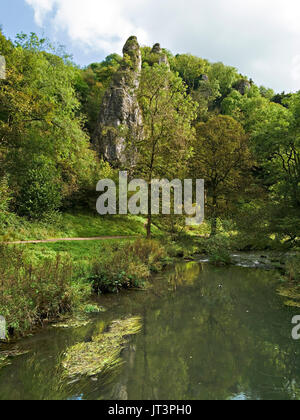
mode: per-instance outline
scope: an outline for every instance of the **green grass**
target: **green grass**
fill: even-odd
[[[110,240],[88,241],[72,241],[64,242],[46,243],[34,244],[18,245],[26,248],[26,249],[31,251],[36,258],[40,259],[59,253],[67,253],[71,256],[74,261],[90,260],[100,255],[105,250],[108,245],[111,245],[132,241],[131,239],[108,239]]]
[[[107,236],[119,236],[142,235],[146,234],[145,233],[144,223],[145,225],[145,219],[141,217],[127,216],[103,216],[87,214],[75,214],[65,213],[62,222],[65,230],[69,237],[84,237]]]
[[[86,238],[102,236],[145,236],[145,219],[140,216],[118,216],[101,216],[95,213],[79,212],[61,214],[58,220],[51,224],[47,221],[43,222],[30,222],[25,219],[17,218],[15,223],[4,230],[0,230],[0,241],[36,240],[65,238]],[[156,236],[160,234],[160,230],[153,225],[153,234]]]
[[[93,291],[97,293],[117,292],[124,288],[135,288],[143,286],[149,279],[152,271],[160,271],[169,261],[164,248],[158,240],[136,239],[113,239],[100,241],[68,242],[10,245],[0,245],[0,270],[1,274],[0,291],[0,313],[6,318],[9,331],[19,336],[38,326],[42,326],[45,321],[51,321],[67,314],[71,314],[90,305],[90,299]]]
[[[61,316],[70,313],[85,304],[91,296],[92,288],[91,284],[83,277],[76,264],[68,255],[56,254],[46,256],[42,261],[29,250],[24,247],[16,246],[17,247],[1,245],[0,250],[0,270],[1,274],[0,291],[0,312],[7,322],[8,332],[21,335],[35,327],[40,326],[46,321],[55,320]]]

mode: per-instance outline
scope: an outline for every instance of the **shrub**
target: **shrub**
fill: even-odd
[[[6,318],[7,326],[11,331],[21,334],[46,320],[51,320],[56,318],[61,315],[71,311],[87,298],[91,290],[88,284],[78,280],[75,281],[72,261],[68,258],[59,255],[54,258],[45,259],[36,265],[32,265],[29,261],[29,257],[19,248],[6,247],[0,246],[0,274],[1,278],[0,287],[0,314]]]
[[[124,288],[141,287],[150,276],[150,271],[158,271],[162,269],[163,261],[166,256],[165,251],[157,241],[139,239],[128,246],[129,245],[106,247],[103,253],[104,257],[93,263],[91,280],[96,293],[104,293],[111,292],[115,293]]]
[[[159,242],[153,240],[139,239],[130,245],[128,249],[128,253],[132,254],[138,261],[148,266],[151,271],[160,271],[162,268],[162,262],[167,257],[166,253],[164,249]]]
[[[211,263],[217,265],[227,265],[231,264],[231,258],[230,254],[231,252],[231,248],[230,239],[225,236],[217,235],[207,240],[206,251],[209,257]]]
[[[286,262],[286,273],[288,276],[290,280],[300,280],[300,252],[289,257],[288,258]]]
[[[22,181],[20,181],[20,188],[17,197],[17,204],[18,212],[21,216],[25,216],[31,219],[41,220],[48,214],[53,214],[59,207],[61,203],[61,193],[59,185],[58,173],[53,163],[42,157],[35,157],[31,163],[29,168],[26,168]]]
[[[9,187],[8,182],[6,177],[5,177],[1,179],[0,180],[0,229],[3,229],[10,225],[13,225],[15,221],[16,217],[14,214],[9,211],[10,210],[10,206],[12,199],[12,194]]]
[[[92,275],[90,279],[92,280],[94,291],[97,293],[115,293],[124,288],[141,287],[148,278],[149,278],[150,274],[149,268],[138,260],[135,260],[133,255],[124,248],[112,253],[104,253],[105,257],[99,261],[94,262],[92,270]]]

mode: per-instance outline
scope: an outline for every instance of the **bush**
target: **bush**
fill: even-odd
[[[128,253],[132,255],[140,262],[149,267],[150,271],[160,271],[162,268],[162,262],[166,257],[166,253],[164,249],[159,242],[153,240],[139,239],[131,244],[128,249]]]
[[[23,175],[23,179],[20,183],[19,192],[17,196],[17,204],[18,212],[21,216],[25,216],[31,219],[41,220],[48,214],[52,214],[61,206],[61,193],[59,185],[60,185],[57,172],[54,164],[41,156],[42,157],[35,158]]]
[[[206,247],[206,251],[209,257],[211,263],[217,265],[227,265],[231,264],[231,248],[230,239],[225,236],[217,235],[207,240]]]
[[[289,257],[288,258],[286,262],[286,273],[290,280],[300,280],[300,252]]]
[[[14,222],[16,218],[14,214],[9,211],[10,210],[10,206],[12,199],[12,195],[10,190],[9,187],[7,179],[5,177],[1,179],[0,180],[0,229],[6,228],[8,226],[14,224]]]
[[[165,251],[157,241],[140,239],[129,245],[106,247],[103,253],[104,257],[93,263],[91,280],[96,293],[104,293],[111,292],[115,293],[124,288],[142,287],[146,281],[150,276],[150,271],[158,271],[162,269],[163,265],[163,261],[166,256]]]
[[[45,259],[34,266],[29,262],[30,256],[28,256],[19,248],[0,246],[0,274],[1,278],[0,289],[0,314],[5,317],[8,329],[13,332],[21,334],[35,326],[41,324],[46,320],[52,320],[71,311],[82,303],[91,292],[90,286],[86,283],[74,279],[74,273],[72,261],[68,258],[59,255],[54,258]]]

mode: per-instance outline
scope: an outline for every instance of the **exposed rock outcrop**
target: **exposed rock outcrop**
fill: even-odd
[[[237,90],[241,95],[245,95],[249,90],[251,87],[251,82],[245,79],[240,79],[240,80],[236,82],[233,86],[233,88]]]
[[[140,47],[136,37],[132,36],[127,41],[123,49],[124,58],[119,70],[114,76],[110,87],[105,93],[100,110],[98,123],[93,138],[93,144],[100,157],[102,157],[114,166],[119,166],[125,163],[127,160],[125,151],[127,138],[140,135],[142,123],[142,115],[137,98],[137,91],[139,87],[140,76],[142,63]]]
[[[159,43],[156,43],[153,47],[151,53],[153,54],[157,54],[158,56],[158,63],[161,64],[166,64],[169,68],[169,61],[167,56],[162,49]]]
[[[154,45],[151,52],[155,54],[161,54],[162,52],[162,51],[161,47],[159,43],[158,43],[154,44]]]
[[[209,79],[208,75],[204,74],[203,73],[200,77],[200,81],[208,82],[209,80]]]

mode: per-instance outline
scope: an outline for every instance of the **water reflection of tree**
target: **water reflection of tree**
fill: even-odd
[[[300,357],[299,343],[290,340],[291,319],[294,309],[284,309],[281,298],[277,297],[271,284],[272,274],[263,271],[233,268],[225,269],[190,263],[179,265],[168,273],[168,280],[157,277],[154,291],[123,294],[115,298],[116,304],[94,325],[78,330],[48,332],[26,344],[34,352],[14,360],[12,365],[0,370],[0,399],[66,399],[71,397],[89,399],[225,399],[239,396],[257,399],[300,399]],[[129,314],[142,316],[144,324],[143,332],[133,339],[122,355],[125,363],[120,370],[111,372],[107,375],[99,375],[96,382],[86,378],[76,382],[61,380],[59,357],[67,347],[81,341],[88,340],[95,331],[100,332],[105,324]]]
[[[143,355],[138,352],[138,359],[134,372],[136,383],[132,383],[130,398],[188,399],[225,399],[240,395],[246,395],[250,398],[292,398],[299,386],[300,381],[291,370],[295,345],[289,338],[289,332],[284,328],[289,328],[290,322],[282,308],[270,285],[271,275],[262,271],[235,269],[208,269],[191,263],[184,271],[183,266],[177,267],[170,277],[169,282],[174,292],[161,301],[160,311],[146,311],[144,321],[147,325],[146,337],[143,337]],[[140,375],[138,371],[144,362],[144,376]]]

